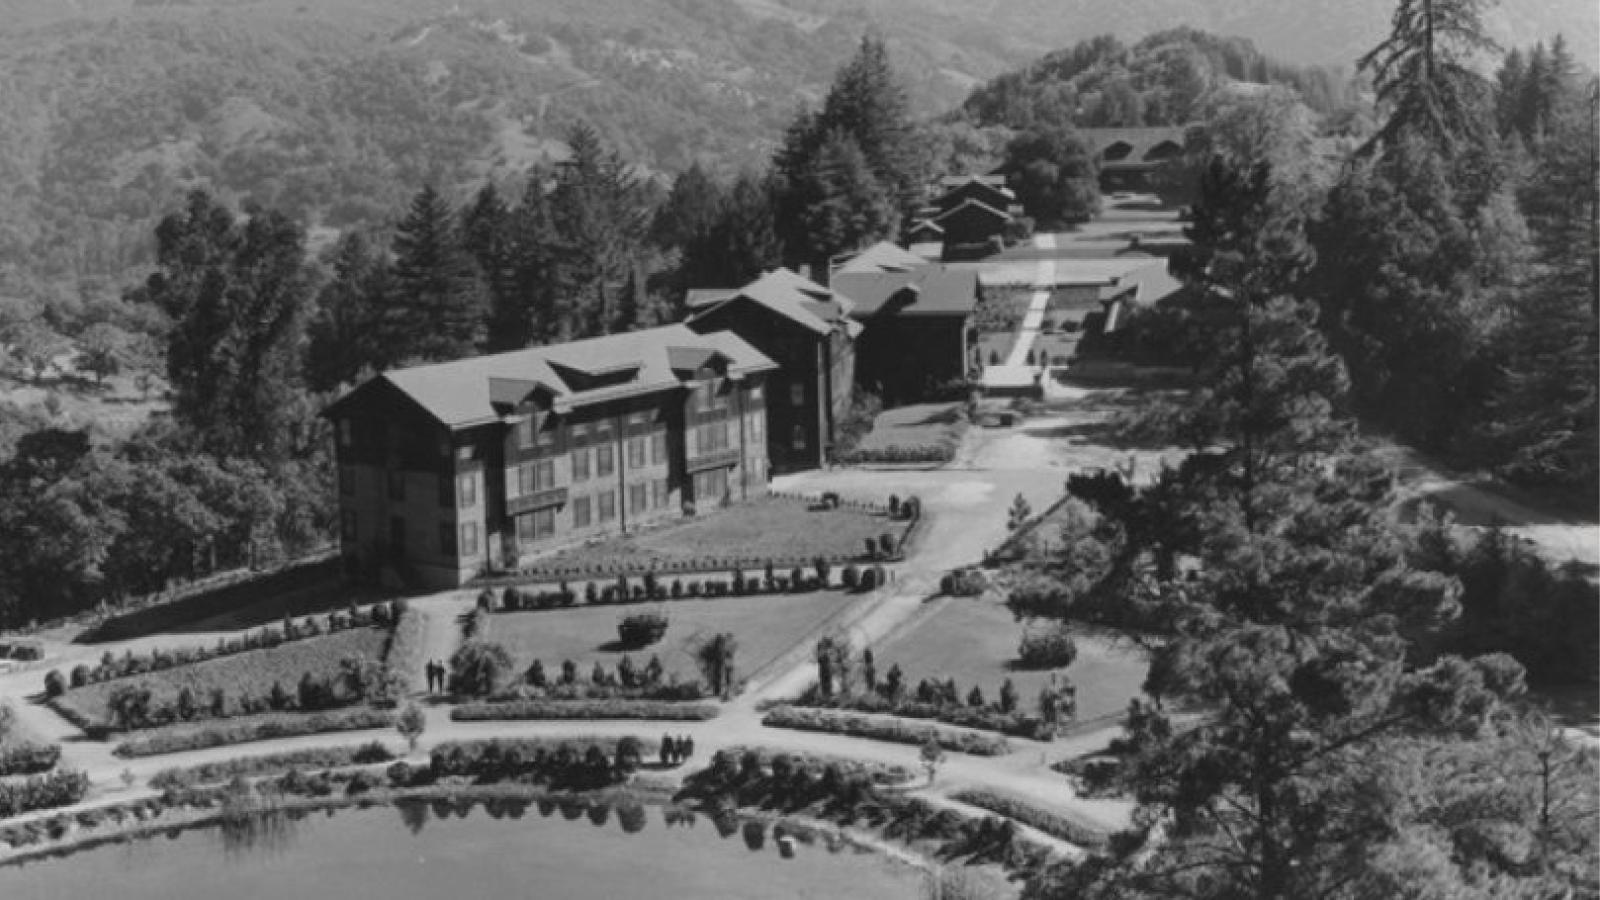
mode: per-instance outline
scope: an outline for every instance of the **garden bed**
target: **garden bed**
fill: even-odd
[[[547,701],[541,700],[458,704],[451,712],[451,720],[458,721],[575,720],[620,719],[652,719],[674,721],[702,721],[712,719],[720,713],[720,707],[710,703],[679,703],[645,700],[610,699],[600,700]]]
[[[770,710],[761,721],[767,726],[847,735],[897,743],[920,745],[933,741],[945,749],[982,756],[996,756],[1011,752],[1008,742],[1003,737],[931,725],[897,718],[820,709],[780,706]]]
[[[696,518],[682,520],[562,550],[521,568],[518,575],[549,578],[664,572],[712,571],[735,566],[759,567],[770,561],[785,570],[793,566],[810,566],[817,556],[836,563],[863,558],[866,540],[888,533],[901,537],[909,523],[890,519],[887,509],[860,504],[846,504],[834,509],[822,509],[807,499],[773,496],[717,510]]]
[[[966,790],[951,795],[952,800],[992,812],[1006,817],[1079,847],[1094,849],[1105,847],[1110,835],[1081,825],[1070,819],[1037,807],[1025,801],[986,790]]]
[[[906,406],[884,411],[877,416],[870,431],[861,436],[853,448],[839,457],[841,463],[943,462],[952,459],[969,423],[963,403],[931,403]]]
[[[197,724],[180,725],[134,733],[116,747],[113,753],[122,757],[140,757],[297,736],[392,727],[396,719],[393,712],[363,707],[308,714],[278,713]]]
[[[236,653],[212,659],[70,689],[52,701],[56,709],[74,723],[91,730],[109,728],[114,724],[110,704],[113,693],[126,684],[150,689],[150,710],[170,708],[186,688],[194,704],[209,708],[215,691],[222,690],[230,711],[239,711],[247,698],[265,697],[276,683],[291,696],[306,673],[320,680],[339,676],[343,660],[353,657],[375,661],[380,660],[390,640],[389,628],[367,626],[284,643],[274,647]]]

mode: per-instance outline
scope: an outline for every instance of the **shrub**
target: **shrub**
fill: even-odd
[[[853,563],[845,567],[841,574],[841,581],[844,587],[849,590],[855,590],[859,587],[860,571]]]
[[[638,613],[622,617],[618,624],[618,634],[621,644],[625,647],[637,649],[659,642],[668,628],[668,618],[662,613]]]
[[[59,760],[61,753],[60,747],[56,745],[23,744],[0,751],[0,776],[29,775],[45,772],[55,767]]]
[[[932,740],[945,749],[985,756],[1002,755],[1010,750],[1005,738],[951,731],[934,726],[872,719],[864,715],[826,710],[780,706],[769,711],[763,719],[763,725],[866,737],[873,739],[921,746]]]
[[[986,580],[981,571],[973,568],[964,568],[945,573],[941,578],[941,593],[951,596],[977,596],[982,594],[986,586]]]
[[[75,688],[84,686],[89,683],[91,676],[91,670],[85,664],[80,664],[73,667],[71,671],[70,680],[71,686]]]
[[[862,570],[858,584],[858,589],[863,592],[869,592],[875,590],[879,585],[878,579],[880,570],[876,567],[873,567]]]
[[[0,783],[0,819],[6,818],[31,811],[68,805],[79,802],[87,793],[90,783],[87,774],[74,771],[59,771],[47,775],[31,777],[21,781]]]
[[[1077,650],[1076,645],[1069,633],[1064,628],[1053,628],[1046,631],[1032,632],[1024,635],[1019,646],[1019,658],[1022,665],[1028,668],[1061,668],[1069,666],[1075,661]]]
[[[615,698],[594,700],[536,700],[462,704],[452,709],[451,718],[456,721],[595,719],[656,719],[678,721],[701,721],[716,717],[721,710],[717,705],[705,703],[683,703]]]
[[[68,683],[59,670],[52,670],[45,675],[44,683],[45,693],[48,698],[56,698],[65,693]]]

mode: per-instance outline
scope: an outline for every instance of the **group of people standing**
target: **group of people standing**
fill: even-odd
[[[447,667],[437,660],[430,660],[425,666],[429,693],[443,693],[447,686]]]
[[[660,760],[662,765],[669,766],[678,764],[691,758],[694,751],[694,743],[692,737],[687,736],[675,737],[667,735],[662,738],[660,745]]]

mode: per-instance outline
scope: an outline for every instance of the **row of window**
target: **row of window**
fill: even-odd
[[[480,530],[477,522],[465,522],[458,525],[454,523],[440,523],[438,527],[439,550],[445,556],[475,556],[479,551]],[[393,516],[389,523],[389,550],[404,554],[407,547],[407,530],[405,517]],[[352,510],[344,510],[341,514],[341,536],[346,543],[355,543],[359,537],[359,525],[357,513]]]
[[[574,496],[570,500],[574,528],[586,528],[597,523],[602,524],[616,520],[618,513],[618,491],[608,489],[589,495]],[[653,509],[658,511],[670,506],[670,489],[666,478],[650,482],[642,482],[628,485],[626,495],[627,509],[630,515],[638,515]],[[547,507],[516,516],[515,526],[519,543],[529,543],[553,536],[556,530],[555,507]]]

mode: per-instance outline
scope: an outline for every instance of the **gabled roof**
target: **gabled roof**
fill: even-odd
[[[727,298],[702,307],[689,321],[694,322],[728,305],[743,302],[753,302],[817,334],[829,334],[837,323],[845,322],[854,307],[849,299],[786,268],[778,268],[765,274],[734,292]]]
[[[882,241],[862,251],[841,265],[835,273],[904,271],[919,268],[925,264],[925,260],[889,241]]]
[[[935,207],[946,209],[956,206],[963,197],[989,197],[1004,202],[1008,205],[1015,200],[1015,194],[1005,183],[1004,176],[992,176],[980,178],[974,176],[966,179],[952,186],[938,197],[934,202]]]
[[[726,359],[730,376],[777,369],[771,360],[731,332],[697,333],[682,323],[566,343],[389,371],[373,377],[330,405],[323,413],[330,416],[379,383],[392,385],[446,427],[461,428],[495,421],[535,390],[549,393],[558,412],[598,402],[678,388],[681,384],[682,363],[691,358],[699,364],[717,355]]]
[[[687,291],[685,305],[690,309],[696,309],[717,303],[735,296],[738,292],[738,288],[692,288]]]
[[[1004,174],[991,173],[987,174],[968,173],[941,176],[938,182],[939,186],[947,190],[954,189],[970,182],[977,182],[991,187],[1004,188],[1006,183],[1006,178]]]
[[[1146,158],[1151,151],[1162,144],[1171,143],[1181,149],[1185,144],[1188,125],[1110,128],[1088,128],[1078,129],[1078,134],[1092,145],[1095,155],[1103,154],[1108,148],[1120,143],[1128,146],[1128,152],[1114,160],[1108,159],[1102,160],[1102,168],[1114,170],[1120,168],[1147,168],[1163,160],[1150,160]]]
[[[856,318],[868,318],[888,309],[901,316],[942,315],[969,315],[978,302],[978,273],[974,268],[955,269],[922,261],[915,271],[851,272],[842,271],[836,274],[834,282],[839,291],[856,302]]]

